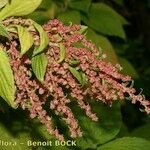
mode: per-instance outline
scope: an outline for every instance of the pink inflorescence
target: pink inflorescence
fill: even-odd
[[[76,100],[78,106],[84,110],[87,116],[91,118],[94,121],[98,121],[98,117],[92,110],[90,104],[86,101],[86,97],[89,96],[93,99],[101,101],[111,106],[114,100],[124,100],[126,95],[131,99],[132,103],[138,102],[144,107],[146,112],[150,114],[150,101],[146,100],[142,94],[136,94],[136,90],[130,85],[132,81],[131,77],[124,75],[120,73],[118,68],[113,66],[109,63],[105,62],[101,57],[102,54],[92,42],[86,40],[85,35],[80,34],[81,25],[75,25],[65,26],[60,21],[56,20],[52,20],[43,26],[43,28],[47,34],[50,40],[48,47],[44,51],[48,58],[48,63],[44,81],[43,85],[36,79],[32,77],[31,62],[27,56],[20,57],[20,53],[18,50],[16,39],[8,44],[10,47],[7,52],[10,58],[10,62],[13,70],[17,89],[16,97],[16,101],[23,109],[28,108],[30,113],[31,118],[38,117],[41,122],[46,126],[49,133],[54,135],[60,140],[64,140],[64,136],[60,134],[58,129],[53,127],[52,118],[48,116],[46,111],[43,107],[46,103],[50,95],[52,98],[49,104],[49,108],[54,111],[56,115],[61,115],[64,119],[69,128],[71,137],[74,138],[80,136],[82,136],[82,132],[78,124],[78,121],[76,120],[72,111],[67,105],[69,103]],[[77,70],[84,73],[86,77],[86,85],[82,86],[69,70],[69,66],[73,66]],[[5,20],[3,25],[8,25],[10,22],[24,24],[26,23],[29,27],[33,22],[21,20],[17,21],[12,19],[9,20]],[[60,49],[59,45],[60,43],[64,45],[65,49],[65,56],[61,63],[59,62],[60,56]],[[32,33],[35,38],[36,45],[40,44],[39,38],[36,32]],[[65,93],[64,88],[68,89],[69,93]],[[71,63],[74,61],[78,62],[75,64]]]

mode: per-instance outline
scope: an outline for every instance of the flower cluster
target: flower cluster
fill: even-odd
[[[47,34],[50,40],[48,47],[44,51],[48,58],[48,63],[43,84],[40,83],[32,74],[31,64],[31,60],[26,56],[20,57],[19,49],[17,43],[17,37],[12,42],[8,43],[9,47],[8,53],[10,58],[10,62],[14,73],[15,82],[17,87],[16,100],[17,104],[23,108],[23,109],[28,108],[31,118],[38,117],[41,122],[46,126],[49,133],[55,135],[58,139],[62,140],[65,138],[59,133],[58,129],[53,127],[52,118],[48,116],[46,111],[43,107],[50,98],[49,108],[54,111],[56,115],[60,115],[65,121],[69,128],[70,134],[72,138],[82,136],[82,132],[78,124],[78,121],[76,120],[72,111],[67,104],[75,100],[79,107],[85,110],[86,115],[94,121],[98,121],[98,117],[92,110],[91,105],[85,100],[89,95],[93,100],[100,101],[111,106],[115,100],[124,100],[127,96],[131,99],[132,103],[138,102],[144,107],[146,112],[150,114],[150,101],[146,100],[142,94],[136,94],[136,90],[131,85],[132,80],[130,76],[127,76],[120,73],[118,67],[114,67],[109,63],[105,62],[102,58],[102,53],[91,41],[87,41],[84,35],[80,33],[81,29],[81,25],[75,25],[65,26],[59,21],[55,19],[42,26]],[[11,18],[11,19],[6,20],[2,23],[6,26],[11,23],[16,24],[22,24],[28,26],[32,25],[31,21],[21,19],[19,20]],[[71,66],[83,75],[85,80],[85,86],[80,83],[71,72],[69,68]],[[35,45],[40,45],[40,38],[36,31],[31,31],[35,41]],[[60,44],[64,45],[65,57],[59,62],[61,53]]]

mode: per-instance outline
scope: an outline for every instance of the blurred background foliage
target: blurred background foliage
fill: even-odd
[[[131,75],[135,82],[136,88],[142,90],[146,97],[150,99],[150,26],[150,0],[44,0],[36,11],[26,17],[34,20],[41,24],[45,23],[51,19],[57,18],[67,25],[74,24],[81,24],[89,27],[86,33],[87,38],[92,41],[106,53],[107,55],[106,61],[110,62],[113,64],[120,63],[123,68],[122,73]],[[102,144],[108,142],[116,137],[119,138],[127,136],[130,137],[134,137],[134,136],[150,140],[150,116],[140,111],[138,105],[131,105],[130,101],[121,102],[121,114],[120,111],[120,105],[116,103],[111,109],[108,107],[102,104],[97,108],[96,104],[92,105],[100,118],[100,122],[97,124],[93,122],[83,115],[78,116],[78,113],[82,114],[81,109],[79,112],[78,108],[72,107],[76,116],[78,119],[81,126],[85,132],[82,138],[77,139],[78,146],[70,149],[99,149],[98,147]],[[48,139],[53,140],[55,139],[46,133],[45,129],[36,121],[31,121],[27,116],[25,120],[20,114],[28,115],[24,112],[18,109],[19,115],[16,111],[8,109],[5,114],[3,111],[0,115],[1,120],[1,124],[7,128],[8,124],[6,123],[9,121],[11,125],[4,135],[2,132],[1,135],[11,138],[13,133],[20,137],[23,135],[24,139],[29,137],[26,133],[30,133],[30,137],[33,140],[41,140]],[[55,116],[54,117],[59,127],[62,132],[66,133],[64,122]],[[68,150],[68,147],[55,147],[54,149]],[[112,147],[111,143],[107,146],[103,146],[102,150]],[[144,144],[145,143],[137,138],[137,142]],[[42,150],[47,148],[38,147],[37,150]],[[29,132],[19,132],[19,130],[27,131]],[[6,108],[6,104],[0,104],[3,106]],[[10,118],[17,116],[15,120]],[[30,149],[28,146],[22,149]],[[126,143],[127,139],[122,139]],[[8,121],[4,120],[8,117]],[[65,137],[68,137],[67,133]]]

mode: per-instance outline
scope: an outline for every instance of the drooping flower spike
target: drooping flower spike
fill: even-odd
[[[86,97],[89,96],[94,100],[100,101],[111,106],[115,100],[122,100],[126,99],[126,94],[130,98],[132,103],[140,103],[144,108],[146,113],[150,113],[150,101],[145,99],[142,94],[136,94],[136,90],[130,85],[132,81],[131,77],[121,74],[117,66],[113,66],[102,59],[102,52],[91,42],[86,40],[85,35],[81,34],[82,25],[74,25],[66,26],[61,22],[55,19],[50,21],[42,27],[49,38],[49,43],[43,52],[48,58],[46,70],[44,77],[44,81],[41,83],[34,77],[33,79],[31,64],[33,63],[27,55],[20,57],[20,53],[17,42],[18,42],[18,38],[17,34],[12,33],[15,37],[12,41],[7,43],[8,50],[7,51],[13,71],[17,89],[16,98],[16,102],[21,108],[29,110],[31,119],[32,118],[38,117],[41,122],[47,127],[48,132],[60,140],[64,140],[64,136],[60,134],[58,129],[53,126],[53,121],[51,116],[49,116],[43,106],[44,106],[50,97],[49,109],[54,110],[55,114],[61,116],[66,122],[69,128],[71,137],[74,138],[82,135],[82,131],[79,126],[78,121],[76,120],[72,111],[67,105],[69,102],[76,100],[77,105],[82,109],[85,110],[86,115],[94,121],[98,121],[97,115],[92,110],[90,104],[86,101]],[[32,27],[32,21],[19,18],[20,19],[16,19],[11,18],[3,21],[3,25],[7,26],[11,24],[26,26],[34,38],[34,44],[39,47],[40,43],[40,36]],[[65,92],[64,88],[68,90],[68,93]]]

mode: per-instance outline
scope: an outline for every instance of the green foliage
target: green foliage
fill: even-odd
[[[66,146],[60,146],[62,145],[58,146],[55,146],[55,142],[57,139],[53,136],[48,133],[45,127],[46,126],[41,125],[38,120],[35,120],[30,123],[34,124],[32,125],[37,124],[37,128],[36,129],[32,129],[34,130],[30,133],[33,135],[33,139],[36,141],[45,141],[49,140],[47,141],[52,141],[52,146],[46,146],[44,147],[40,146],[42,147],[37,147],[37,150],[47,150],[51,149],[58,150],[70,150],[70,148]]]
[[[0,9],[5,6],[8,2],[8,0],[1,0],[0,3]]]
[[[63,44],[61,43],[59,44],[60,52],[60,57],[58,61],[58,63],[61,63],[65,58],[65,48]]]
[[[1,47],[0,50],[0,95],[8,104],[14,108],[16,107],[14,102],[15,98],[15,90],[16,90],[14,82],[13,72],[12,72],[8,57],[7,56],[7,55],[3,49]]]
[[[80,61],[76,59],[72,60],[71,59],[70,64],[71,66],[75,66],[81,63],[80,62]]]
[[[122,16],[114,10],[114,9],[107,5],[103,3],[100,3],[99,6],[100,8],[99,9],[103,10],[107,10],[108,11],[118,18],[119,19],[121,24],[124,25],[125,25],[129,24],[127,20]]]
[[[57,18],[58,19],[60,20],[65,24],[71,23],[76,24],[80,24],[81,20],[81,17],[79,12],[77,11],[73,11],[75,10],[71,11],[67,11],[59,14]]]
[[[17,25],[16,27],[17,27],[19,39],[21,48],[21,54],[24,55],[32,46],[34,42],[32,35],[31,35],[27,29],[21,26]]]
[[[4,36],[8,38],[10,38],[10,35],[9,34],[1,22],[0,23],[0,35]]]
[[[68,4],[70,8],[72,8],[83,12],[88,13],[90,5],[91,5],[91,0],[70,0]]]
[[[47,35],[41,26],[35,22],[33,24],[36,29],[39,33],[40,39],[40,46],[35,48],[33,54],[36,55],[39,53],[41,53],[43,50],[44,52],[44,50],[47,46],[49,42],[49,39]]]
[[[30,18],[36,22],[42,24],[49,21],[49,19],[45,14],[45,12],[41,10],[38,10],[36,11],[31,14],[27,15],[27,18]],[[40,17],[37,17],[38,16]]]
[[[2,20],[8,17],[13,16],[23,16],[28,14],[34,11],[40,4],[42,0],[31,0],[33,1],[29,0],[22,1],[18,0],[11,0],[11,2],[9,3],[1,10],[0,15],[0,20]]]
[[[32,60],[32,67],[33,71],[35,74],[38,80],[42,83],[43,83],[46,70],[48,62],[48,60],[47,56],[43,53],[41,54],[39,54],[33,57]]]
[[[122,0],[115,0],[113,1],[119,5],[119,6],[123,6],[124,5],[124,1]]]
[[[69,69],[72,74],[79,82],[83,87],[85,85],[87,80],[86,81],[86,77],[84,73],[80,71],[76,70],[76,68],[74,68],[70,66],[69,65]]]
[[[149,150],[150,146],[150,143],[148,141],[141,138],[131,137],[133,138],[129,137],[125,137],[123,138],[117,139],[113,141],[103,145],[104,146],[100,146],[97,150],[142,150],[140,149],[145,150]]]
[[[140,138],[143,138],[150,141],[150,132],[149,132],[149,129],[150,129],[150,123],[148,122],[147,123],[135,129],[131,132],[130,136],[140,137]],[[148,120],[149,121],[149,120]]]
[[[58,6],[51,0],[43,0],[39,7],[36,9],[37,10],[27,16],[27,18],[30,18],[36,22],[41,24],[45,23],[49,21],[49,19],[53,19],[54,18],[56,13],[58,10]]]
[[[8,113],[0,113],[0,134],[1,140],[11,142],[15,144],[16,141],[17,145],[15,146],[4,146],[0,145],[0,149],[3,150],[33,150],[31,149],[40,150],[47,150],[51,149],[60,150],[68,150],[70,149],[66,146],[55,146],[55,142],[57,139],[53,136],[48,133],[44,125],[41,124],[38,119],[34,119],[32,120],[28,118],[26,113],[17,109],[17,110],[14,111],[12,110],[10,108]],[[52,141],[52,146],[29,146],[27,144],[28,141],[35,142]],[[9,125],[8,123],[9,121]]]
[[[11,144],[7,146],[0,146],[1,150],[14,150],[12,149],[21,150],[32,150],[32,147],[28,147],[26,143],[24,143],[28,140],[26,139],[31,140],[28,132],[24,133],[23,132],[21,133],[16,137],[15,137],[6,129],[4,125],[3,126],[1,122],[0,124],[0,134],[1,140],[7,142],[5,141],[10,142],[11,142]],[[22,143],[24,144],[21,144]]]
[[[91,29],[88,29],[87,32],[86,36],[87,38],[88,39],[95,43],[97,47],[100,47],[107,56],[106,61],[111,62],[113,64],[114,64],[118,63],[118,59],[114,49],[113,48],[113,47],[109,40],[105,37],[96,33]]]
[[[122,23],[120,19],[121,18],[117,16],[115,11],[115,14],[113,9],[113,11],[106,5],[102,3],[93,3],[91,7],[90,11],[88,15],[88,17],[83,16],[83,20],[88,26],[101,33],[104,34],[112,36],[116,36],[120,37],[124,39],[126,38],[125,33],[123,29]]]
[[[127,126],[123,123],[122,124],[120,130],[116,137],[119,138],[126,136],[130,136],[129,133]]]
[[[99,116],[99,120],[98,122],[94,122],[92,121],[87,117],[83,115],[82,114],[80,111],[75,110],[74,113],[75,113],[77,118],[79,121],[79,123],[84,131],[83,136],[83,137],[77,139],[77,145],[82,149],[93,148],[93,149],[97,147],[97,145],[105,143],[109,141],[115,137],[118,133],[120,129],[121,125],[121,120],[120,107],[119,103],[114,103],[110,110],[110,107],[98,102],[91,102],[93,103],[92,106],[93,112],[97,113],[98,118]]]
[[[121,64],[123,68],[122,72],[127,75],[127,74],[131,76],[132,78],[137,79],[139,78],[139,76],[136,70],[135,69],[128,60],[125,59],[120,57],[119,59],[119,63]]]
[[[79,31],[80,34],[85,34],[87,31],[88,27],[84,25],[82,25],[80,30]]]

